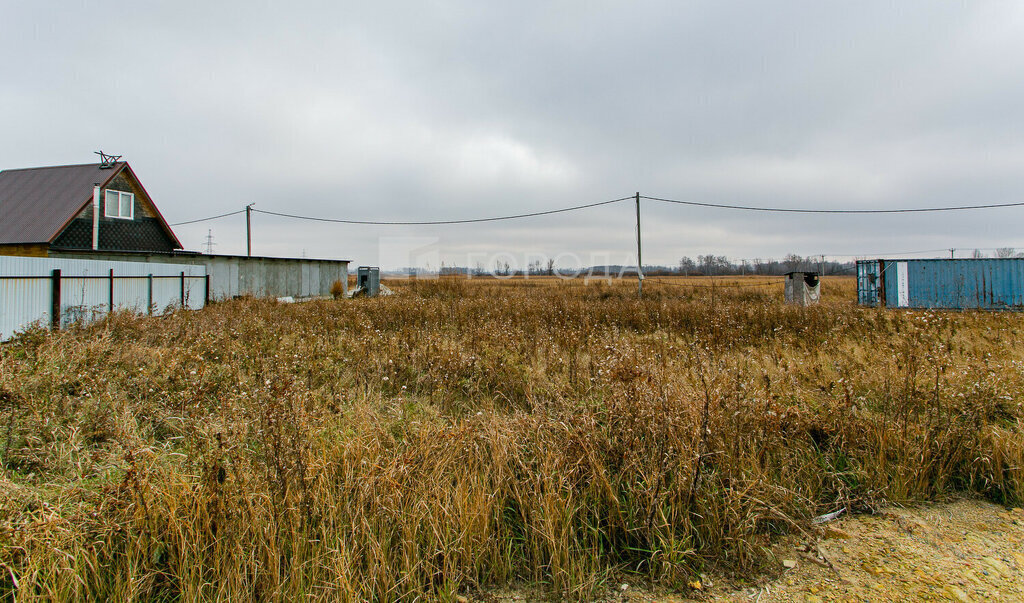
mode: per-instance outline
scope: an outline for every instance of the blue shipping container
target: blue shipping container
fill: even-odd
[[[1024,310],[1024,258],[987,259],[909,259],[892,260],[886,259],[857,261],[858,304],[875,307],[1010,310]]]

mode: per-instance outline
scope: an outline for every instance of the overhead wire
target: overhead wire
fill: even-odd
[[[597,202],[550,210],[501,216],[468,219],[421,221],[393,221],[359,220],[328,218],[301,215],[257,209],[253,209],[254,212],[288,218],[322,222],[367,225],[438,225],[476,223],[517,219],[548,215],[574,211],[611,204],[633,199],[635,198],[631,196],[605,201]]]
[[[690,206],[764,212],[819,214],[881,214],[956,211],[1016,207],[1024,206],[1024,202],[938,207],[886,209],[829,209],[789,208],[727,204],[673,199],[642,195],[638,198],[652,201]],[[491,217],[447,220],[405,221],[377,220],[360,220],[320,217],[257,209],[251,211],[280,217],[320,222],[369,225],[444,225],[491,222],[549,215],[579,210],[633,200],[637,196],[629,196],[610,200],[542,211]],[[243,213],[244,209],[213,216],[175,223],[170,226],[178,226],[214,220]],[[927,250],[920,252],[904,252],[907,253],[920,253],[946,250]]]
[[[950,248],[945,248],[941,249],[935,249],[912,251],[864,254],[832,254],[828,253],[822,254],[814,254],[807,257],[816,257],[823,256],[827,258],[834,257],[848,258],[873,256],[874,257],[887,256],[908,255],[926,253],[950,252]]]
[[[218,215],[192,220],[170,224],[170,226],[178,226],[214,220],[238,214],[245,213],[245,209]]]
[[[698,288],[741,288],[764,287],[784,284],[784,280],[778,280],[755,283],[744,283],[726,282],[718,284],[712,284],[680,283],[649,277],[643,279],[645,282],[650,281],[666,285],[679,287]]]
[[[1024,202],[1019,202],[962,206],[886,209],[823,209],[789,208],[750,206],[679,200],[646,196],[640,196],[641,199],[669,203],[693,206],[750,211],[792,213],[823,214],[883,214],[952,211],[1000,208],[1024,206]]]
[[[541,211],[479,218],[444,220],[406,221],[374,220],[359,220],[319,217],[257,209],[250,211],[286,218],[320,222],[365,225],[444,225],[481,223],[519,219],[563,213],[614,204],[639,198],[652,201],[690,206],[748,211],[809,214],[884,214],[955,211],[1016,207],[1024,206],[1024,202],[938,207],[886,209],[819,209],[752,206],[681,200],[641,195],[633,195],[615,199]],[[949,250],[946,248],[881,254],[814,254],[818,256],[832,257],[889,256],[944,252]],[[217,215],[174,223],[169,226],[180,226],[210,221],[245,213],[246,208]],[[777,283],[766,283],[756,285],[746,284],[742,286],[762,286]],[[663,282],[663,284],[676,285],[681,284]]]

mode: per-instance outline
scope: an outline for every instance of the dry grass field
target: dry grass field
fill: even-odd
[[[91,327],[62,332],[33,331],[0,348],[0,600],[447,600],[517,583],[567,600],[599,598],[624,575],[653,587],[684,592],[701,571],[753,577],[765,569],[774,538],[808,532],[812,517],[840,509],[859,511],[888,502],[940,499],[962,491],[1006,504],[1024,499],[1024,321],[1015,313],[885,311],[856,307],[853,279],[825,279],[822,305],[808,308],[785,307],[777,278],[651,280],[638,300],[634,282],[482,279],[388,282],[398,293],[391,297],[287,304],[243,299],[159,318],[118,315]]]

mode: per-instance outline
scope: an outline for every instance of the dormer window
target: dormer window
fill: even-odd
[[[105,203],[104,216],[112,218],[133,219],[134,194],[130,193],[113,190],[107,190],[105,193]]]

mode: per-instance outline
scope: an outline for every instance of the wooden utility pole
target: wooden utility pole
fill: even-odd
[[[636,224],[637,246],[637,266],[638,288],[638,297],[642,297],[642,285],[643,281],[642,264],[641,226],[640,217],[640,197],[639,192],[636,192],[635,198],[636,210]]]
[[[254,203],[251,203],[246,206],[246,225],[247,247],[247,257],[251,257],[251,213]]]

